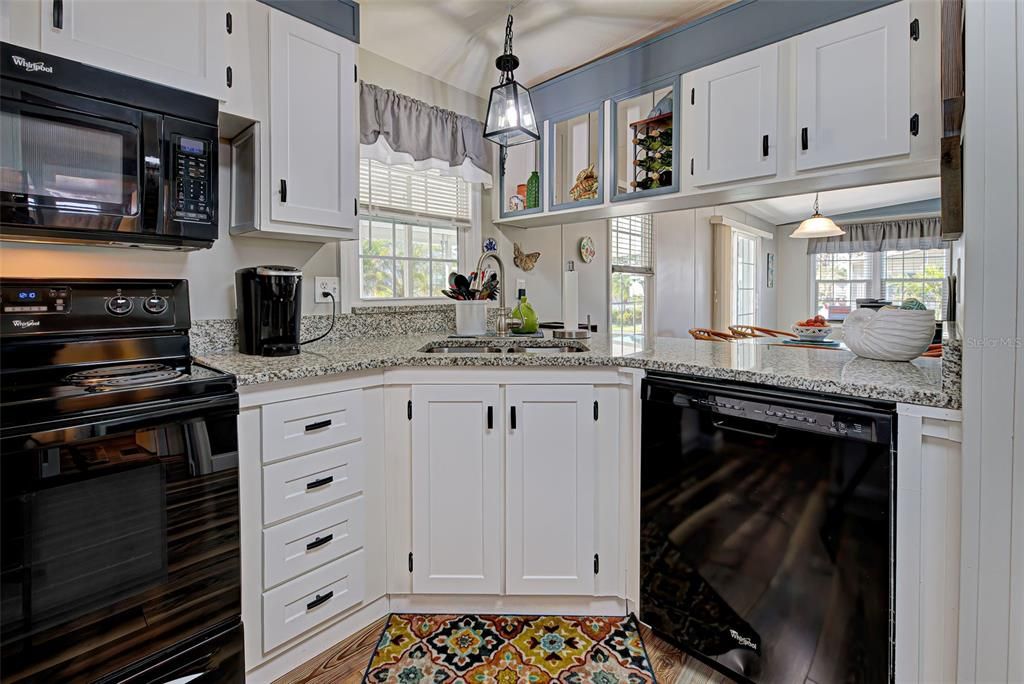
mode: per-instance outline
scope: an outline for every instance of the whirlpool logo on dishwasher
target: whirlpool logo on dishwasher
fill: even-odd
[[[18,67],[21,68],[30,73],[35,72],[53,73],[53,67],[46,65],[43,61],[31,62],[18,55],[11,55],[12,62]]]
[[[751,639],[740,634],[735,629],[730,629],[729,632],[731,637],[741,645],[752,649],[757,650],[757,644]]]

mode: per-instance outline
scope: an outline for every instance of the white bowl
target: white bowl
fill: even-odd
[[[792,328],[793,332],[802,340],[807,341],[823,341],[828,338],[832,331],[832,326],[810,326],[794,325]]]
[[[916,358],[928,348],[935,334],[935,313],[930,310],[881,309],[876,311],[871,309],[857,309],[848,315],[843,326],[843,341],[852,352],[861,357],[889,361],[907,361]]]

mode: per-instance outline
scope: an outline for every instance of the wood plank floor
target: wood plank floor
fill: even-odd
[[[357,684],[362,681],[363,674],[388,618],[382,618],[315,658],[309,661],[275,681],[274,684]],[[641,633],[659,684],[720,684],[730,681],[701,663],[685,656],[682,652],[653,635],[646,627],[641,626]]]

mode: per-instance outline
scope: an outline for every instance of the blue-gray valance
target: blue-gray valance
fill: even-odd
[[[936,249],[945,249],[949,247],[949,243],[942,239],[940,217],[928,217],[926,218],[912,218],[854,224],[840,224],[846,234],[833,237],[808,239],[807,254],[824,254],[886,251],[891,250]]]
[[[492,186],[493,144],[483,139],[484,123],[474,119],[371,84],[360,83],[360,132],[361,156],[390,164],[407,164],[418,170],[437,169],[443,174],[460,177],[471,182],[479,182],[488,187]]]

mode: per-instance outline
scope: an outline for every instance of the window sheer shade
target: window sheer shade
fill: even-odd
[[[363,159],[360,163],[360,202],[366,212],[374,215],[389,214],[406,217],[443,219],[463,227],[468,227],[470,223],[470,184],[459,178],[441,175],[437,170],[415,170],[405,165],[388,165],[375,160]]]
[[[633,273],[649,275],[654,273],[652,248],[653,238],[653,219],[651,214],[615,218],[611,220],[611,241],[610,252],[611,268],[613,272]]]

